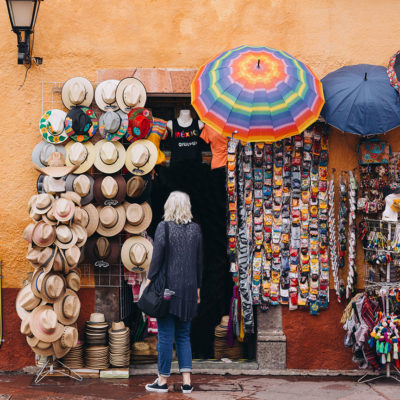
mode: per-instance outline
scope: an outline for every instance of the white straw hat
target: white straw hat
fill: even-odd
[[[96,156],[94,164],[98,170],[107,174],[111,174],[116,172],[122,169],[124,165],[125,161],[125,149],[121,143],[117,141],[113,142],[108,141],[104,139],[95,144],[95,148]]]
[[[158,151],[156,146],[149,140],[145,139],[141,139],[136,141],[129,146],[126,153],[126,158],[125,165],[130,172],[135,175],[146,175],[155,167],[158,156]]]
[[[94,90],[93,86],[89,80],[85,78],[81,77],[73,77],[65,82],[62,88],[61,98],[63,103],[66,108],[70,109],[75,106],[82,106],[89,107],[93,101],[94,95]]]
[[[83,142],[79,142],[71,141],[65,145],[66,155],[66,165],[69,166],[78,167],[74,170],[74,174],[80,174],[85,172],[89,170],[93,166],[95,158],[95,152],[94,145],[89,141]]]
[[[119,107],[116,101],[116,90],[119,83],[119,80],[110,79],[99,83],[96,88],[95,93],[95,99],[96,103],[100,110],[107,112],[108,111],[118,111]]]
[[[147,97],[145,88],[142,82],[136,78],[132,77],[128,77],[120,81],[116,90],[116,100],[119,107],[123,112],[128,113],[134,108],[138,107],[142,107],[145,105]]]

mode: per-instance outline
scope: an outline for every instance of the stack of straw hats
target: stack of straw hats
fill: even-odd
[[[214,351],[214,357],[217,359],[228,358],[233,360],[242,358],[242,345],[239,341],[235,340],[232,347],[229,346],[227,342],[227,333],[229,320],[229,316],[223,316],[219,325],[215,328]]]
[[[109,366],[109,361],[108,346],[90,346],[85,349],[85,367],[93,369],[107,369]]]
[[[100,313],[92,313],[89,321],[86,321],[85,328],[85,341],[87,346],[99,346],[99,345],[103,346],[107,345],[107,331],[109,324],[105,320],[104,314]]]
[[[109,350],[110,362],[112,366],[119,367],[125,367],[129,366],[130,358],[130,331],[128,327],[125,327],[124,322],[120,321],[121,322],[113,322],[111,327],[108,332],[109,334]]]
[[[77,344],[71,348],[69,352],[63,357],[61,361],[67,366],[72,369],[80,369],[84,367],[83,352],[83,342],[79,340],[78,340]]]
[[[131,358],[131,362],[133,365],[138,364],[144,364],[153,363],[157,362],[157,355],[158,357],[157,348],[157,336],[151,336],[148,338],[144,339],[144,341],[134,342],[132,345]]]

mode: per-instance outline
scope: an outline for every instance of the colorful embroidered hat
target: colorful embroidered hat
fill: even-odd
[[[400,57],[400,51],[399,49],[390,59],[387,71],[391,86],[395,88],[399,93],[400,91],[399,83],[400,71],[399,65]]]
[[[118,111],[119,107],[116,101],[116,90],[120,80],[111,79],[99,83],[96,88],[95,93],[95,101],[100,110],[107,112],[110,111]]]
[[[39,125],[40,132],[44,140],[50,143],[55,144],[59,144],[63,142],[68,139],[67,134],[65,130],[65,119],[67,115],[64,111],[56,109],[52,109],[45,112],[42,116],[40,120]]]
[[[121,250],[121,257],[123,265],[129,270],[133,272],[143,272],[148,270],[152,257],[153,247],[149,240],[141,236],[134,236],[127,239],[124,243]]]
[[[120,81],[117,88],[116,93],[116,101],[119,106],[120,110],[125,113],[129,113],[133,108],[138,107],[142,107],[145,105],[147,97],[145,88],[142,82],[136,78],[132,77],[128,77]]]
[[[96,202],[100,205],[109,205],[114,206],[120,204],[124,201],[126,193],[126,184],[125,179],[120,175],[116,175],[112,176],[106,175],[108,176],[100,176],[95,180],[94,185],[94,195]]]
[[[135,175],[145,175],[149,173],[154,167],[156,163],[158,156],[158,151],[155,145],[150,141],[146,139],[142,139],[137,141],[136,141],[129,146],[127,150],[126,157],[125,165],[130,172]]]
[[[117,141],[113,142],[108,141],[103,139],[99,141],[95,144],[96,158],[94,164],[97,169],[102,172],[108,174],[112,174],[120,170],[124,166],[125,160],[125,149],[121,143]]]
[[[128,118],[126,114],[121,111],[108,111],[101,115],[99,121],[99,131],[101,136],[105,139],[111,141],[115,141],[119,140],[126,134],[128,126]]]
[[[141,107],[136,107],[131,110],[128,115],[128,120],[129,120],[126,138],[129,142],[133,142],[137,140],[146,138],[150,132],[153,125],[153,119],[151,111],[145,108]]]
[[[93,166],[96,155],[95,151],[94,146],[90,141],[82,142],[84,143],[71,141],[65,145],[66,157],[66,165],[76,167],[74,171],[75,174],[80,174],[85,172],[89,170]]]
[[[65,131],[68,136],[73,140],[79,142],[83,142],[87,141],[94,136],[97,131],[98,127],[98,120],[96,115],[93,110],[86,107],[73,107],[68,113],[65,119]]]
[[[93,86],[89,80],[85,78],[81,77],[73,77],[65,82],[62,88],[61,98],[63,103],[66,108],[70,109],[76,106],[82,106],[89,107],[93,100],[94,94],[94,90]]]

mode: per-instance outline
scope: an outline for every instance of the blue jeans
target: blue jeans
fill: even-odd
[[[170,376],[171,365],[173,349],[173,342],[175,337],[176,349],[180,372],[192,372],[192,356],[190,338],[190,321],[183,322],[177,317],[169,313],[165,318],[157,318],[158,334],[158,342],[157,346],[158,354],[158,371],[160,376],[166,377]]]

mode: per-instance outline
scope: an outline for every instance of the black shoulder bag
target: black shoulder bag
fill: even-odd
[[[165,275],[163,285],[161,285],[162,290],[159,293],[156,289],[155,284],[156,279],[152,280],[148,286],[144,290],[137,304],[139,309],[148,316],[156,318],[160,318],[164,317],[168,314],[170,301],[165,299],[164,298],[164,291],[167,285],[168,271],[169,245],[169,227],[167,221],[165,224]],[[158,273],[162,273],[161,271]]]

